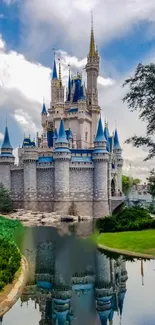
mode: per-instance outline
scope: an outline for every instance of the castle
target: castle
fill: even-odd
[[[10,142],[8,127],[6,126],[3,144],[1,145],[0,166],[0,183],[10,190],[15,207],[43,211],[60,211],[67,214],[73,200],[75,202],[79,215],[88,215],[95,218],[107,215],[123,201],[122,190],[122,168],[123,164],[122,153],[117,130],[110,136],[107,122],[103,128],[101,116],[101,109],[98,103],[98,94],[97,81],[99,74],[99,66],[100,60],[98,51],[95,45],[94,31],[92,26],[91,31],[90,46],[85,69],[87,76],[87,88],[82,81],[82,76],[78,73],[73,78],[69,69],[68,86],[66,94],[61,75],[61,62],[57,67],[55,55],[54,57],[53,72],[51,79],[51,101],[49,109],[43,104],[41,115],[41,122],[43,131],[40,137],[37,133],[36,141],[32,141],[30,137],[25,137],[22,146],[18,151],[18,167],[14,162],[13,149]]]

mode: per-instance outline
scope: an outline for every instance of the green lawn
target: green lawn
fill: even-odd
[[[97,236],[97,244],[103,245],[112,248],[129,251],[132,252],[140,253],[154,255],[155,257],[155,230],[145,230],[141,231],[122,232],[118,233],[103,233]]]

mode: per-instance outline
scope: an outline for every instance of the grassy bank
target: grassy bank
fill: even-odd
[[[0,217],[0,292],[7,284],[12,282],[16,273],[20,267],[21,257],[21,255],[17,246],[19,238],[21,237],[23,229],[23,227],[19,221],[15,221],[7,219],[3,217]]]
[[[136,231],[132,231],[116,233],[103,233],[97,236],[96,234],[96,238],[97,244],[103,245],[108,247],[111,248],[129,251],[143,254],[154,255],[155,257],[155,232],[154,228],[153,230],[149,229],[151,230]]]

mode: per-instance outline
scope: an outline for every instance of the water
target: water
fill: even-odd
[[[147,261],[137,260],[129,261],[121,256],[113,256],[109,257],[106,252],[102,252],[98,251],[94,244],[73,234],[62,235],[55,228],[39,227],[27,229],[21,248],[30,263],[30,272],[27,286],[19,300],[3,318],[2,325],[45,325],[50,324],[63,325],[94,325],[98,324],[105,325],[153,325],[155,317],[155,260]]]

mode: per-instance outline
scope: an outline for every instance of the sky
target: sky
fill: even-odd
[[[131,113],[122,99],[127,90],[122,88],[123,81],[133,74],[138,63],[146,63],[155,62],[155,0],[61,0],[57,1],[51,0],[0,0],[0,144],[3,138],[6,118],[8,124],[11,141],[17,156],[17,149],[22,143],[24,135],[30,135],[34,138],[37,131],[41,134],[41,112],[43,97],[48,108],[50,104],[50,84],[53,62],[53,48],[55,48],[57,57],[61,57],[63,81],[66,87],[68,74],[68,64],[70,63],[73,72],[78,71],[83,73],[83,79],[85,79],[84,67],[89,48],[90,32],[90,12],[93,11],[95,40],[98,47],[101,61],[100,70],[100,75],[98,79],[99,97],[99,102],[102,109],[102,117],[108,121],[111,134],[117,125],[121,145],[123,150],[124,166],[124,173],[141,179],[145,181],[149,171],[154,167],[154,160],[146,162],[143,161],[147,154],[146,148],[137,149],[124,143],[127,138],[135,134],[140,135],[145,135],[145,124],[139,121],[137,112]]]

